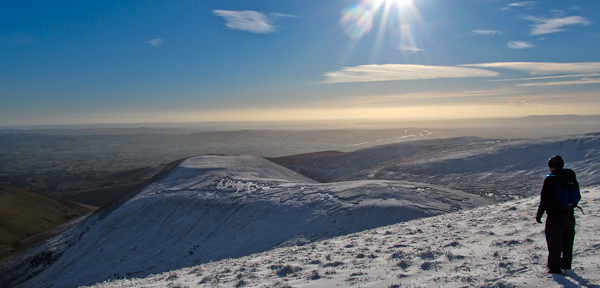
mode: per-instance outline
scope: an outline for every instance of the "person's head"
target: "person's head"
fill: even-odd
[[[556,155],[552,157],[551,157],[548,162],[548,166],[551,171],[553,171],[557,169],[562,169],[564,166],[564,162],[561,156],[560,155]]]

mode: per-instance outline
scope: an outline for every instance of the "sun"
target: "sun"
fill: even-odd
[[[390,6],[395,5],[399,7],[410,6],[412,5],[412,0],[368,0],[364,2],[370,2],[373,8],[373,10],[377,10],[378,8],[382,6],[387,7],[389,8]]]

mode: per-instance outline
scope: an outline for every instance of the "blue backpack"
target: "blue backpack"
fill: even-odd
[[[565,210],[573,209],[578,208],[582,211],[578,204],[581,199],[580,187],[576,179],[575,173],[569,169],[563,169],[555,175],[550,174],[546,177],[555,177],[556,181],[556,193],[555,198],[552,204],[556,207]]]

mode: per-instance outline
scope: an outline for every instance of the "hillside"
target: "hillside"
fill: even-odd
[[[299,156],[284,158],[288,161],[280,161],[280,157],[273,160],[297,172],[322,182],[338,182],[354,180],[394,180],[415,181],[443,186],[487,197],[506,200],[535,195],[539,192],[540,178],[548,173],[546,164],[549,157],[558,154],[563,156],[567,166],[579,172],[578,179],[583,185],[599,185],[600,179],[596,176],[600,169],[600,133],[586,135],[557,137],[542,139],[507,140],[466,137],[407,142],[368,148],[337,155],[307,158]],[[299,159],[292,162],[288,159]]]
[[[33,236],[56,227],[65,222],[92,212],[96,208],[71,202],[54,199],[5,185],[0,185],[0,263],[5,261],[5,257],[25,248],[37,239],[27,239]]]
[[[396,243],[391,245],[408,245],[412,258],[401,264],[408,272],[433,271],[443,266],[446,248],[453,249],[447,261],[470,259],[469,265],[488,257],[470,248],[480,242],[497,250],[497,266],[484,265],[486,282],[478,282],[484,287],[512,287],[494,283],[505,268],[512,271],[514,263],[524,264],[526,260],[512,261],[510,257],[539,256],[533,265],[543,267],[544,244],[534,246],[538,241],[530,210],[535,208],[536,198],[528,198],[538,193],[547,170],[547,158],[555,154],[562,154],[570,168],[575,170],[583,187],[591,187],[598,182],[600,134],[591,134],[561,138],[528,140],[499,140],[468,137],[426,140],[380,146],[349,153],[329,152],[283,158],[287,164],[301,163],[314,176],[334,177],[331,182],[321,183],[260,157],[252,156],[197,156],[167,165],[163,171],[141,186],[88,217],[72,223],[68,230],[45,244],[31,249],[0,270],[0,282],[16,287],[46,287],[92,285],[108,279],[139,278],[214,261],[230,261],[253,254],[296,245],[312,251],[331,251],[309,264],[320,267],[315,277],[326,279],[345,265],[367,265],[364,261],[379,262],[392,256],[377,256],[392,248],[385,244],[412,234],[419,241],[412,244]],[[429,222],[416,222],[411,231],[398,230],[383,234],[386,240],[375,247],[353,258],[336,247],[321,241],[379,227],[461,211],[465,213],[450,220],[438,219],[429,230],[443,233],[419,236]],[[309,269],[299,264],[276,263],[269,265],[281,284],[291,274]],[[253,265],[235,273],[240,287],[270,273],[263,271],[257,275],[251,274],[264,268]],[[496,203],[498,201],[515,201],[516,208],[501,205],[505,216],[494,208],[478,214],[468,214],[471,209]],[[224,270],[222,276],[197,280],[217,284],[224,278],[233,276]],[[520,230],[527,231],[526,238],[511,239],[497,238],[519,234]],[[460,221],[475,228],[449,229]],[[519,252],[510,250],[518,244],[525,249]],[[354,271],[345,278],[364,275]],[[453,276],[443,281],[463,281]],[[437,252],[421,251],[428,247],[435,248]],[[353,242],[343,248],[358,247]],[[278,259],[293,259],[280,254]],[[377,270],[386,271],[382,265]]]
[[[111,277],[143,277],[152,274],[228,258],[235,258],[276,248],[307,243],[400,222],[447,213],[489,204],[489,200],[459,191],[425,184],[396,181],[351,181],[343,183],[321,184],[259,157],[251,156],[202,156],[187,159],[163,176],[150,183],[138,194],[118,207],[107,207],[82,221],[76,227],[39,249],[24,255],[4,271],[1,281],[16,284],[38,274],[20,287],[51,287],[59,284],[65,287],[94,284]],[[45,255],[45,262],[36,261],[39,255]]]
[[[114,280],[91,286],[95,288],[165,287],[388,287],[504,287],[512,288],[584,287],[600,287],[599,263],[600,255],[600,232],[597,228],[600,224],[600,187],[583,188],[581,207],[585,208],[586,215],[577,212],[577,235],[575,240],[573,270],[568,276],[547,274],[545,266],[547,253],[543,231],[544,225],[534,223],[539,197],[532,197],[494,205],[396,224],[300,246],[287,247],[234,259],[229,259],[167,272],[140,279]]]

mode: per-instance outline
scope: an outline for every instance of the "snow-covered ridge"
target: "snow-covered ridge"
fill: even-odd
[[[382,226],[490,204],[490,200],[459,191],[420,183],[382,180],[354,181],[339,183],[319,183],[257,156],[202,156],[187,159],[155,182],[149,184],[134,197],[100,217],[93,215],[68,233],[52,240],[50,265],[20,286],[24,287],[69,287],[94,284],[108,279],[138,277],[227,258],[235,258],[280,247],[307,243]],[[26,258],[19,267],[38,264]],[[22,279],[32,274],[25,274]]]
[[[557,137],[542,139],[512,140],[498,140],[470,137],[407,142],[368,148],[339,155],[310,158],[298,161],[289,161],[281,164],[295,171],[324,182],[358,180],[400,180],[430,183],[484,196],[493,196],[498,199],[508,200],[536,195],[541,187],[540,179],[548,173],[547,166],[548,158],[557,154],[563,156],[568,167],[574,169],[578,174],[578,180],[583,185],[600,185],[600,133],[585,135]]]
[[[595,287],[600,287],[600,201],[600,187],[583,188],[583,198],[581,204],[585,209],[586,215],[577,212],[577,235],[575,241],[573,271],[567,276],[547,274],[545,266],[547,253],[543,231],[544,225],[535,223],[536,207],[539,199],[535,197],[396,224],[300,246],[287,247],[234,259],[223,260],[149,276],[145,278],[110,281],[92,286],[96,288],[157,287],[380,287]]]

